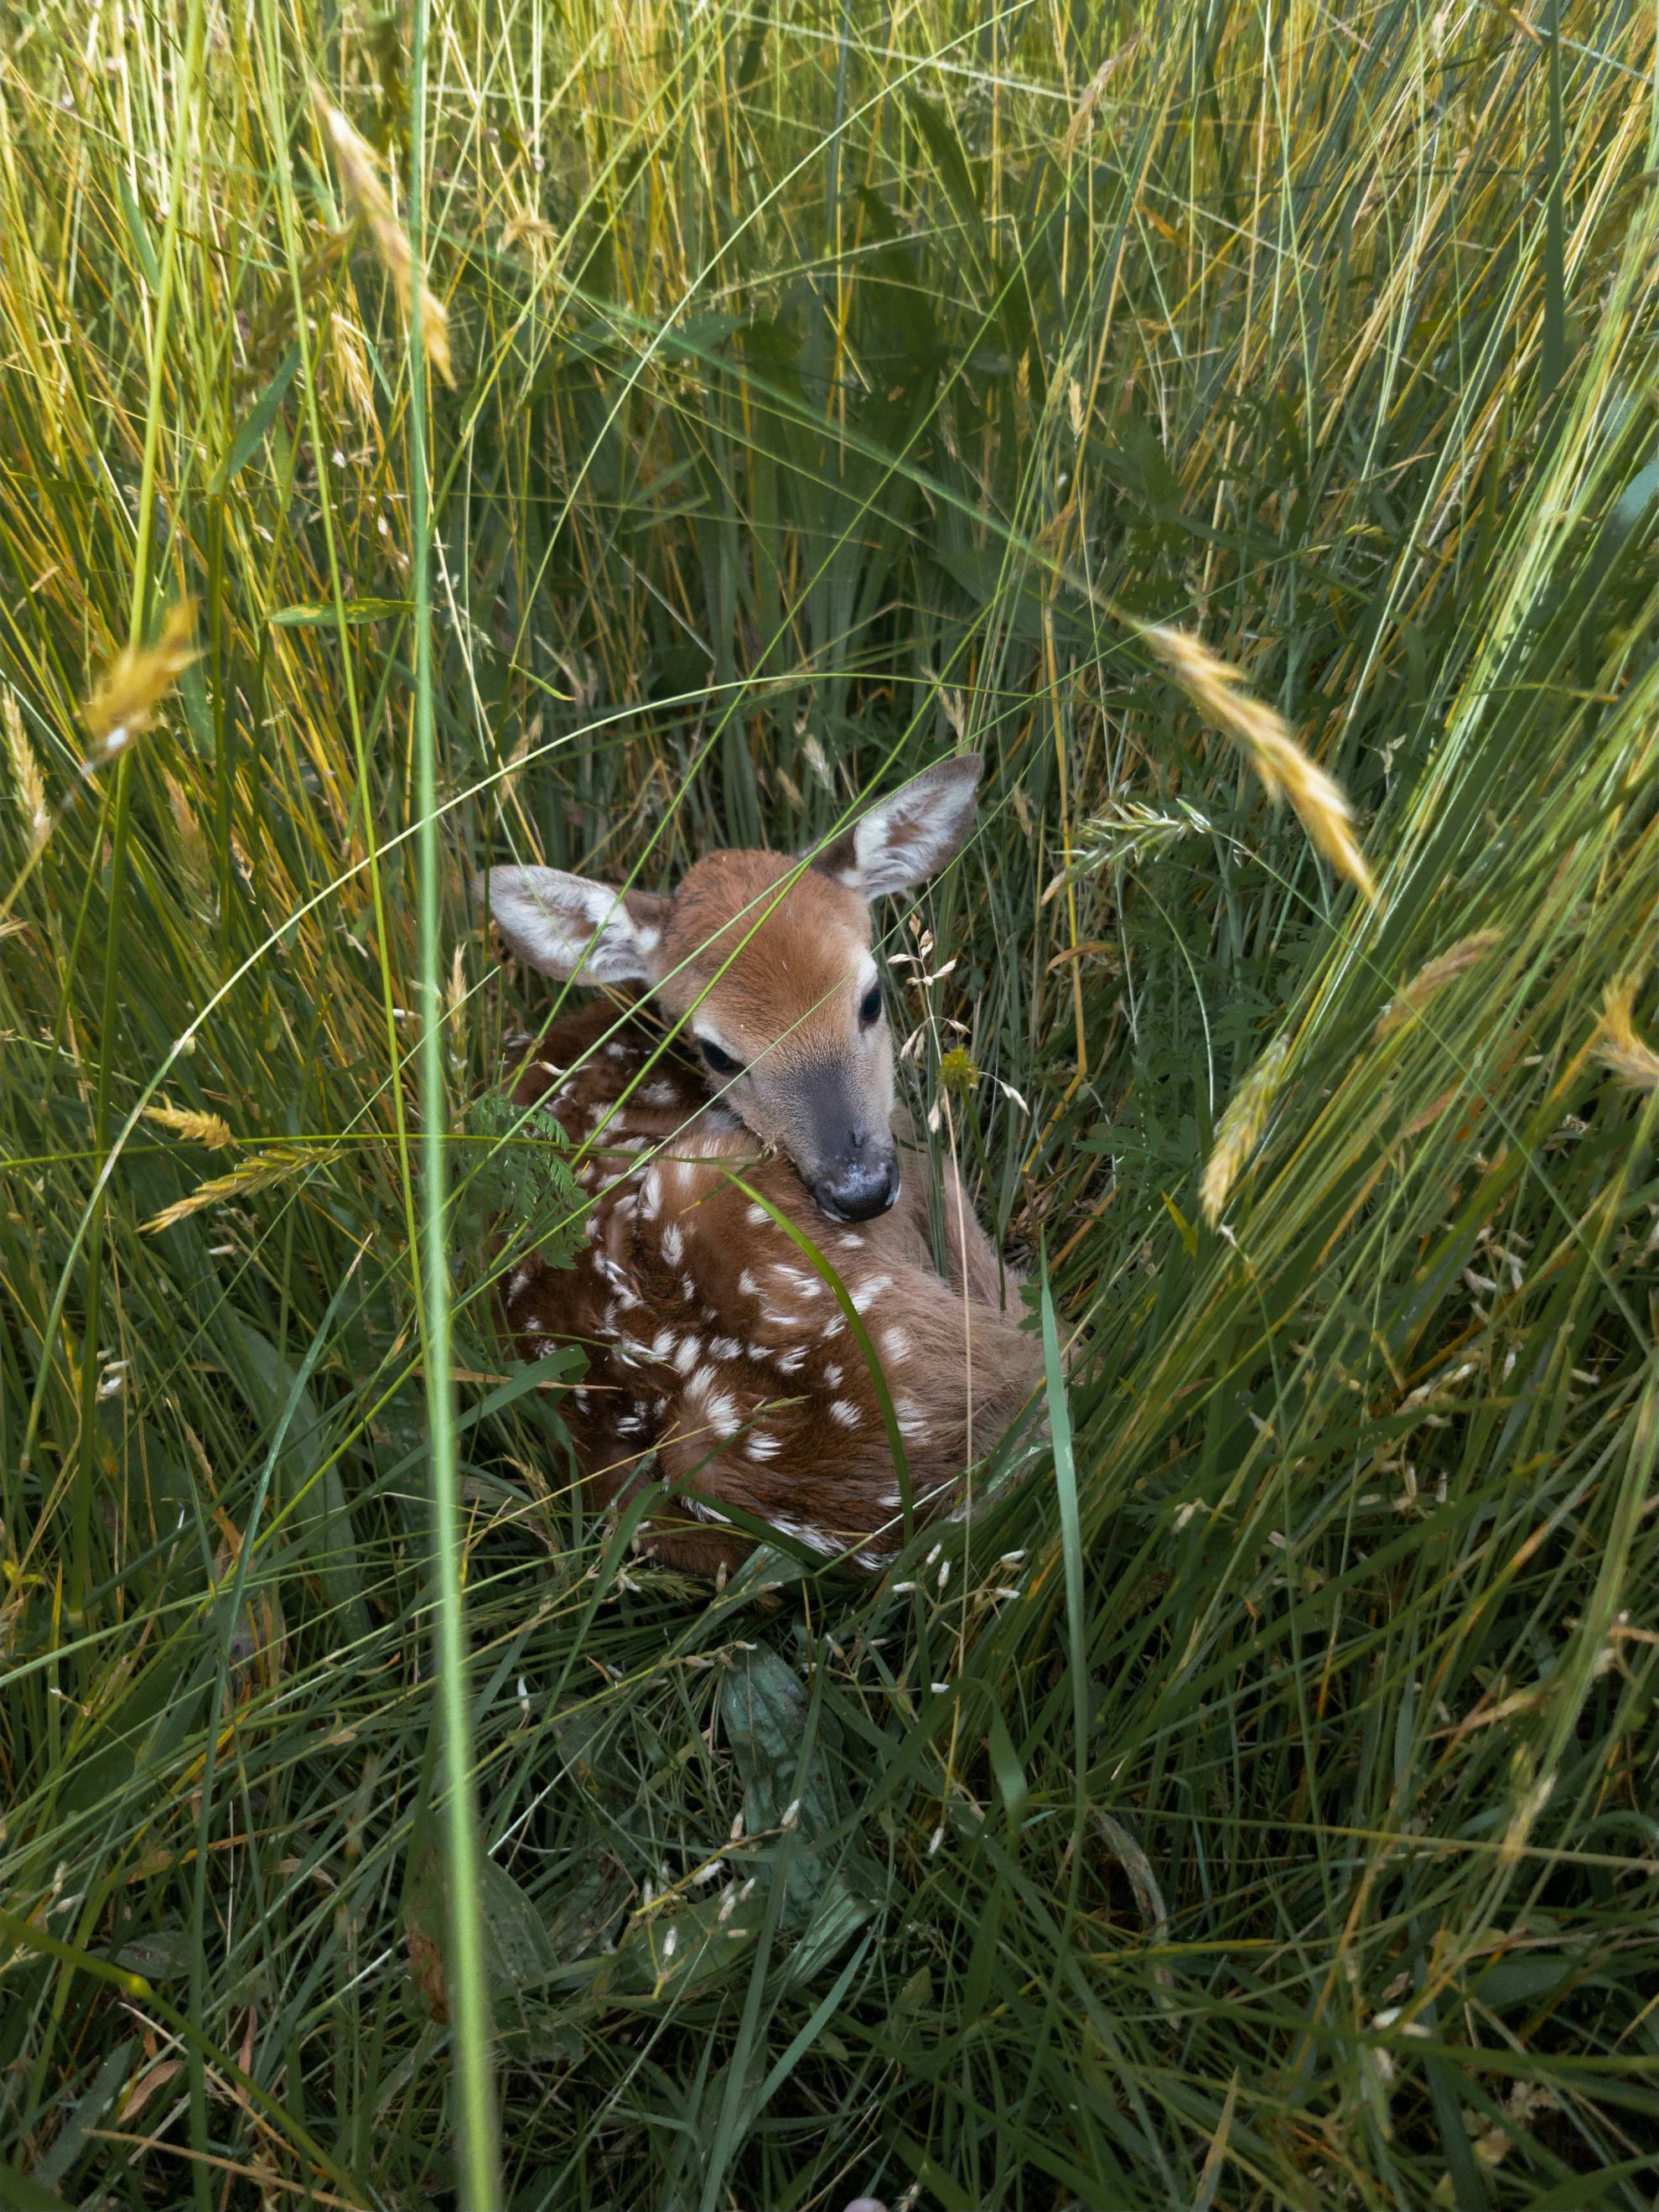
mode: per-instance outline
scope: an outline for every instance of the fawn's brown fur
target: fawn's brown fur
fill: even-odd
[[[1001,1437],[1030,1393],[1040,1363],[1034,1340],[1002,1306],[1002,1273],[953,1170],[941,1188],[945,1272],[934,1264],[925,1152],[902,1170],[893,1128],[891,1054],[870,947],[869,896],[907,887],[951,854],[967,831],[979,763],[951,761],[915,781],[809,866],[778,854],[721,851],[696,864],[672,898],[615,891],[548,870],[493,870],[489,902],[510,948],[549,972],[644,984],[678,1030],[668,1045],[640,1012],[599,1000],[556,1022],[541,1040],[515,1039],[514,1102],[558,1122],[590,1198],[587,1238],[571,1268],[526,1259],[508,1274],[501,1297],[507,1326],[531,1357],[574,1340],[586,1348],[589,1370],[563,1406],[593,1502],[602,1504],[659,1479],[669,1494],[641,1531],[644,1547],[670,1565],[711,1575],[741,1559],[750,1542],[720,1522],[733,1506],[823,1556],[846,1553],[867,1571],[880,1568],[903,1534],[902,1492],[871,1362],[833,1290],[768,1206],[814,1245],[843,1285],[884,1377],[919,1516],[957,1507],[966,1467]]]

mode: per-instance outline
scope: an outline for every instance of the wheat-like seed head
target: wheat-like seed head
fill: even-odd
[[[1273,1038],[1236,1090],[1223,1113],[1200,1184],[1200,1201],[1206,1219],[1212,1227],[1219,1218],[1236,1181],[1258,1145],[1279,1085],[1289,1048],[1289,1038],[1283,1033]]]
[[[528,241],[534,246],[547,252],[556,248],[564,234],[558,226],[546,222],[530,212],[522,210],[514,215],[504,226],[498,244],[498,251],[507,252],[522,241]]]
[[[82,718],[95,744],[83,767],[88,775],[112,761],[150,726],[155,708],[197,656],[193,641],[195,608],[192,600],[185,598],[168,608],[157,639],[149,646],[124,648],[105,672],[82,709]]]
[[[1456,942],[1445,952],[1425,963],[1408,981],[1384,1010],[1375,1028],[1375,1039],[1380,1041],[1416,1017],[1437,993],[1474,966],[1501,940],[1499,932],[1490,930],[1473,933]]]
[[[337,310],[330,317],[330,331],[344,392],[365,426],[372,430],[379,429],[379,418],[374,398],[373,380],[362,332],[349,319]]]
[[[458,1043],[463,1036],[467,999],[464,944],[458,942],[453,949],[446,1012],[447,1021]]]
[[[53,823],[46,799],[44,776],[24,729],[21,709],[15,695],[9,691],[4,695],[3,711],[8,749],[13,769],[21,808],[29,824],[32,848],[38,853],[51,836]]]
[[[141,1224],[145,1234],[155,1234],[209,1206],[246,1195],[279,1182],[293,1175],[325,1164],[331,1154],[294,1145],[273,1145],[226,1173],[208,1180]]]
[[[1659,1053],[1637,1033],[1632,1022],[1633,981],[1627,980],[1610,990],[1603,1011],[1595,1048],[1595,1054],[1625,1086],[1645,1091],[1659,1090]]]
[[[144,1117],[188,1141],[201,1144],[211,1150],[222,1149],[235,1141],[228,1123],[218,1114],[180,1108],[164,1103],[144,1108]]]
[[[1246,689],[1239,672],[1221,659],[1192,634],[1170,625],[1146,623],[1124,617],[1169,671],[1201,715],[1241,746],[1272,799],[1288,799],[1318,851],[1371,902],[1377,889],[1352,830],[1352,808],[1334,780],[1302,750],[1277,712]]]
[[[1041,903],[1047,904],[1081,876],[1110,866],[1133,866],[1141,859],[1194,833],[1209,834],[1212,826],[1208,817],[1188,801],[1176,798],[1164,811],[1139,800],[1114,799],[1097,814],[1078,825],[1073,839],[1073,848],[1068,865],[1055,876],[1044,890]]]
[[[363,222],[396,291],[405,319],[409,319],[418,284],[422,343],[427,359],[447,384],[455,386],[449,339],[447,310],[432,292],[423,272],[416,270],[407,233],[398,218],[373,149],[319,88],[313,91],[315,109],[328,137],[344,193]]]

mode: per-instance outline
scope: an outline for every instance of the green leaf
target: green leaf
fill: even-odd
[[[160,1925],[142,1936],[127,1940],[108,1954],[114,1964],[143,1976],[148,1982],[159,1984],[179,1978],[189,1972],[194,1951],[191,1931],[181,1925]]]
[[[1183,1247],[1189,1257],[1196,1257],[1198,1249],[1198,1236],[1195,1228],[1188,1223],[1174,1200],[1166,1191],[1160,1190],[1158,1194],[1176,1228]]]
[[[591,1943],[584,1923],[598,1906],[597,1891],[562,1927],[567,1938],[580,1932],[580,1941],[570,1948],[562,1945],[535,1901],[494,1858],[480,1855],[477,1892],[485,1974],[496,2033],[508,2050],[542,2061],[568,2060],[582,2047],[572,2008],[554,1987],[567,1981],[566,1969]],[[453,1903],[444,1824],[429,1814],[422,1815],[411,1848],[411,1873],[405,1903],[405,1936],[411,1975],[422,2002],[435,2019],[447,2021],[451,2014],[448,1952]]]
[[[331,628],[342,623],[349,626],[393,617],[402,617],[413,611],[412,601],[402,599],[380,598],[356,598],[344,600],[337,609],[332,602],[301,603],[282,607],[270,613],[266,618],[271,626]]]
[[[533,1253],[544,1266],[568,1267],[584,1242],[588,1199],[567,1162],[568,1140],[560,1124],[538,1111],[527,1115],[501,1092],[489,1091],[471,1102],[462,1126],[471,1142],[464,1149],[466,1167],[453,1200],[453,1235],[460,1249],[472,1249],[498,1236],[504,1241],[495,1267],[505,1265],[504,1255]]]
[[[89,2086],[76,2103],[51,2145],[34,2166],[32,2180],[44,2193],[71,2171],[115,2095],[128,2078],[138,2045],[136,2038],[129,2038],[116,2045],[105,2058]],[[0,2169],[0,2201],[11,2202],[6,2195],[4,2169]],[[143,1966],[118,1954],[118,1961],[145,1973]]]
[[[292,1412],[276,1466],[279,1498],[292,1509],[293,1525],[301,1532],[301,1547],[337,1612],[337,1634],[356,1639],[370,1632],[357,1544],[332,1428],[308,1385],[300,1385],[297,1370],[261,1332],[233,1316],[230,1319],[237,1367],[250,1401],[263,1419],[272,1423],[292,1401]]]
[[[288,392],[301,358],[301,346],[295,342],[238,428],[213,488],[221,494],[233,482],[261,445],[274,417]]]
[[[744,1653],[721,1687],[721,1716],[728,1744],[744,1785],[744,1831],[751,1840],[782,1827],[782,1837],[765,1847],[770,1878],[785,1880],[783,1923],[803,1930],[799,1972],[816,1971],[867,1917],[883,1887],[879,1871],[856,1835],[831,1839],[833,1832],[847,1825],[834,1748],[836,1732],[821,1711],[813,1735],[807,1735],[809,1701],[796,1675],[776,1652],[763,1647]]]
[[[71,2209],[61,2196],[8,2164],[0,2163],[0,2197],[13,2212],[71,2212]]]

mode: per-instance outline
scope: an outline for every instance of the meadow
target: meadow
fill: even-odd
[[[835,2211],[863,2193],[921,2212],[1650,2208],[1658,2170],[1659,1102],[1655,17],[1634,4],[904,0],[408,1],[11,0],[0,77],[0,2199],[9,2206]],[[499,1098],[501,1039],[556,996],[496,959],[468,902],[473,870],[514,856],[656,884],[718,843],[801,844],[958,746],[986,756],[980,832],[884,940],[906,1099],[1021,1267],[1046,1387],[962,1520],[928,1529],[873,1583],[776,1541],[720,1591],[642,1562],[574,1491],[559,1409],[570,1362],[520,1363],[491,1324],[493,1273],[581,1228],[568,1159]]]

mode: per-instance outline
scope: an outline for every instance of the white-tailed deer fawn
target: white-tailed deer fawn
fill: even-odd
[[[1030,1393],[1039,1363],[1035,1342],[1001,1307],[998,1261],[953,1171],[941,1191],[945,1272],[934,1266],[930,1176],[902,1165],[895,1136],[892,1051],[872,939],[870,902],[910,889],[956,854],[971,827],[981,760],[966,755],[934,765],[806,860],[766,851],[720,850],[694,865],[673,895],[619,890],[545,867],[495,867],[475,887],[513,953],[552,977],[645,989],[640,1012],[599,999],[518,1048],[514,1101],[557,1121],[591,1200],[587,1240],[572,1268],[525,1260],[508,1274],[501,1296],[507,1328],[531,1357],[575,1340],[587,1352],[588,1370],[563,1407],[596,1504],[661,1480],[668,1496],[641,1533],[653,1555],[692,1572],[714,1573],[749,1550],[723,1509],[735,1507],[825,1557],[845,1553],[878,1571],[902,1538],[902,1498],[886,1419],[894,1418],[919,1516],[957,1505],[965,1468],[1000,1437]],[[841,1298],[769,1205],[822,1254],[860,1321],[851,1326]],[[667,1040],[641,1016],[653,1007],[669,1025]],[[870,1353],[885,1381],[884,1410]]]

